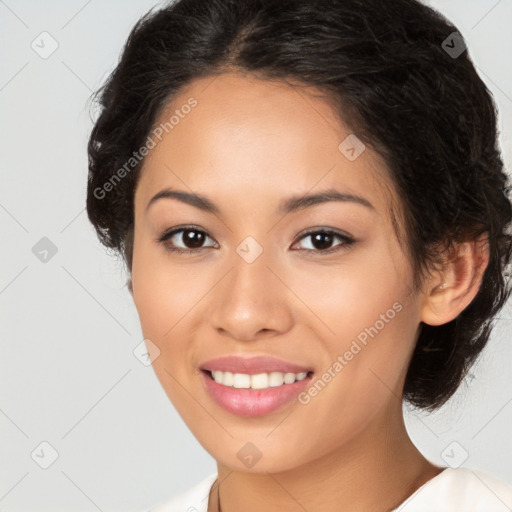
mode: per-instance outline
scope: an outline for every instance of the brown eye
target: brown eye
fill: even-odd
[[[299,249],[301,250],[313,252],[328,253],[334,252],[352,244],[356,241],[349,236],[330,230],[318,230],[316,231],[311,231],[303,235],[300,240],[311,239],[310,247]],[[337,239],[342,242],[332,247],[333,242]]]
[[[205,237],[203,232],[196,231],[192,230],[183,230],[182,240],[185,245],[189,248],[195,249],[201,247],[204,242]]]
[[[214,246],[215,245],[204,246],[205,240],[209,237],[206,232],[193,226],[174,228],[165,232],[157,241],[163,244],[167,251],[180,254],[185,253],[191,254],[198,253],[203,249]],[[346,235],[330,230],[323,229],[321,230],[311,231],[303,235],[299,240],[311,239],[310,247],[298,249],[310,253],[328,254],[342,249],[354,243],[354,239]],[[336,240],[340,240],[341,242],[333,246],[332,245]]]
[[[190,253],[197,252],[204,248],[203,245],[208,235],[202,230],[192,227],[183,227],[179,228],[174,228],[170,231],[166,231],[158,240],[169,252],[184,253]],[[181,248],[179,245],[180,243],[184,245]]]

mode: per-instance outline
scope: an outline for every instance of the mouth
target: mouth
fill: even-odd
[[[296,373],[290,372],[264,372],[255,374],[241,373],[234,373],[229,371],[213,370],[208,370],[202,369],[201,371],[208,377],[213,380],[218,384],[227,387],[238,389],[250,389],[254,390],[267,389],[295,383],[311,377],[314,371],[308,371]]]
[[[234,373],[227,371],[201,369],[200,373],[205,390],[210,399],[224,410],[236,416],[245,417],[258,417],[268,415],[297,400],[297,396],[309,386],[314,372],[310,371],[296,373],[292,372],[261,372],[256,374]]]

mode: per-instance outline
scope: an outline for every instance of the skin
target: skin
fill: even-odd
[[[148,154],[135,194],[135,224],[131,290],[143,332],[161,351],[152,365],[166,393],[198,441],[216,459],[220,484],[211,490],[208,511],[218,510],[219,493],[222,512],[268,510],[389,511],[442,470],[425,459],[412,443],[405,429],[402,413],[402,388],[421,321],[438,326],[456,317],[475,297],[488,257],[485,243],[469,242],[458,246],[458,256],[448,261],[443,271],[433,272],[420,290],[414,290],[410,258],[396,239],[389,204],[399,205],[384,162],[368,147],[352,162],[337,147],[351,132],[322,97],[305,90],[232,72],[191,82],[168,104],[162,122],[194,96],[198,103]],[[236,416],[219,407],[206,393],[198,367],[206,360],[225,355],[269,355],[314,368],[314,379],[320,377],[367,327],[372,326],[396,302],[402,309],[306,406],[295,401],[270,414],[252,419]],[[362,197],[373,205],[373,209],[354,202],[327,202],[284,215],[276,212],[281,199],[331,188]],[[208,234],[196,255],[169,253],[164,244],[186,247],[181,233],[164,243],[157,240],[167,228],[191,224]],[[167,187],[206,196],[220,208],[220,214],[209,213],[174,199],[159,199],[146,209],[151,197]],[[350,246],[335,237],[330,245],[340,250],[324,255],[303,232],[312,228],[330,228],[350,235],[356,241]],[[247,236],[252,236],[264,252],[250,264],[235,251]],[[257,447],[262,457],[249,469],[236,455],[248,441]]]

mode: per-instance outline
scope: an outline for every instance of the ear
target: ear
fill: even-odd
[[[477,294],[480,287],[483,275],[489,261],[489,249],[488,236],[486,232],[475,240],[457,243],[444,268],[433,273],[426,284],[424,299],[421,314],[421,319],[424,323],[435,326],[447,323],[456,318],[472,301]]]

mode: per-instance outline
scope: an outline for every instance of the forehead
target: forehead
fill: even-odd
[[[296,88],[281,82],[274,82],[236,73],[227,73],[195,80],[182,89],[169,103],[161,114],[152,133],[160,127],[160,137],[152,136],[156,144],[146,158],[137,193],[145,201],[162,188],[175,187],[233,203],[233,193],[245,198],[264,199],[266,203],[275,198],[276,205],[283,196],[334,188],[346,193],[371,196],[373,205],[383,207],[385,203],[382,186],[387,172],[383,161],[370,149],[363,146],[316,89]],[[346,153],[351,145],[358,152],[365,148],[354,160],[354,152]]]

